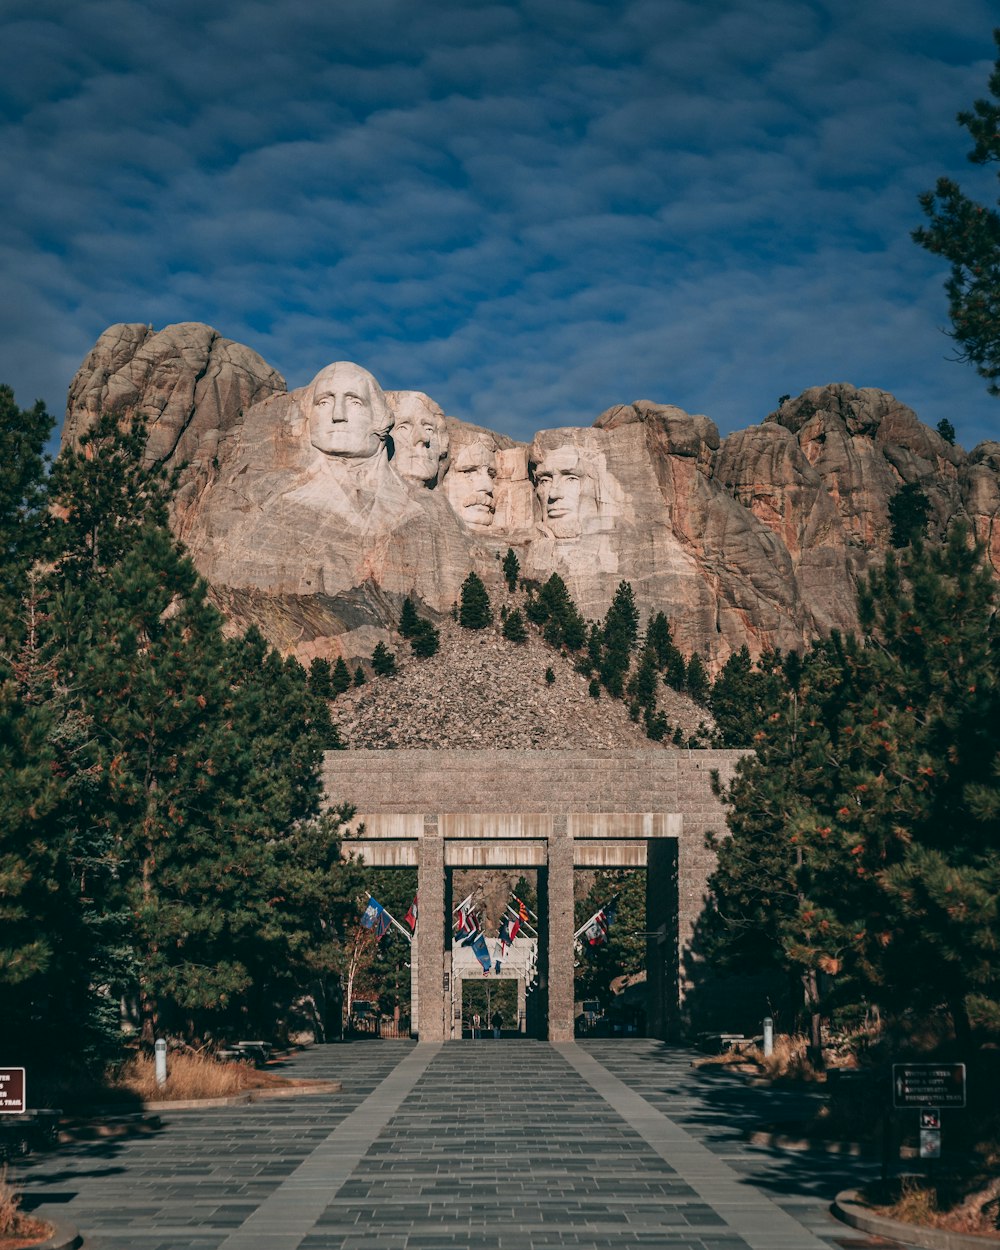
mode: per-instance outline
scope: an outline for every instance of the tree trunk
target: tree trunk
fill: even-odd
[[[809,1034],[808,1057],[815,1068],[822,1069],[823,1065],[822,1050],[822,1017],[819,1008],[818,976],[814,968],[803,972],[802,982],[805,1005],[809,1016]]]

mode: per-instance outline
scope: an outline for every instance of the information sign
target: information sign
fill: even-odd
[[[964,1063],[948,1064],[892,1064],[893,1104],[896,1108],[923,1108],[964,1107],[966,1103],[966,1068]]]
[[[919,1158],[924,1159],[937,1159],[941,1157],[941,1147],[942,1135],[940,1130],[932,1129],[921,1129],[919,1141]]]
[[[13,1068],[0,1068],[0,1114],[23,1114],[26,1110],[26,1091],[25,1068],[21,1067]]]

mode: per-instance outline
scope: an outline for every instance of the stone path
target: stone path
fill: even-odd
[[[311,1049],[287,1065],[297,1076],[340,1077],[344,1091],[241,1107],[173,1113],[155,1136],[74,1146],[18,1167],[28,1206],[47,1209],[81,1227],[90,1250],[402,1250],[666,1247],[672,1250],[829,1250],[873,1244],[828,1216],[828,1204],[838,1189],[859,1179],[858,1164],[751,1148],[740,1139],[743,1127],[777,1114],[774,1103],[793,1104],[796,1099],[749,1089],[734,1078],[691,1071],[690,1052],[643,1040],[562,1045],[492,1040],[431,1046],[375,1041]]]

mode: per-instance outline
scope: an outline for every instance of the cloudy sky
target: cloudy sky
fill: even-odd
[[[4,64],[0,85],[0,374],[24,406],[40,396],[61,417],[70,378],[102,329],[118,321],[203,321],[257,351],[297,387],[331,359],[356,359],[390,388],[424,389],[453,414],[526,438],[539,427],[589,423],[608,405],[643,397],[710,414],[724,432],[762,420],[782,394],[837,380],[891,390],[931,425],[948,416],[964,447],[1000,434],[1000,408],[971,367],[949,360],[943,266],[908,238],[921,216],[916,196],[948,172],[980,199],[995,202],[995,174],[966,163],[967,139],[954,114],[986,91],[996,7],[981,0],[678,0],[73,0],[0,0]]]

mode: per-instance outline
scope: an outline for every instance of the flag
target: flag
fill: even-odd
[[[487,974],[490,970],[492,962],[485,936],[481,932],[477,932],[469,942],[473,951],[483,968],[484,974]]]
[[[414,898],[404,918],[405,922],[409,927],[411,931],[415,933],[418,915],[418,893]]]
[[[512,945],[520,931],[522,923],[520,919],[516,917],[516,919],[511,920],[509,928],[509,940]]]
[[[506,947],[512,944],[513,939],[510,930],[510,923],[509,918],[505,916],[502,923],[499,934],[499,941],[502,956],[506,954]]]
[[[478,919],[475,913],[468,904],[464,904],[459,907],[457,917],[454,923],[454,927],[456,935],[464,933],[474,935],[479,929]]]
[[[501,973],[501,960],[498,959],[494,965],[494,969],[495,975],[499,976]]]
[[[584,929],[582,935],[591,947],[595,947],[604,943],[608,938],[608,931],[615,918],[616,910],[616,901],[612,900],[609,904],[602,908],[593,916]]]
[[[368,905],[361,918],[361,923],[364,927],[374,930],[376,937],[380,939],[386,932],[390,926],[390,922],[384,908],[374,897],[370,895]]]
[[[516,896],[514,896],[514,900],[518,908],[518,919],[522,925],[523,924],[529,921],[529,913],[525,903]]]

